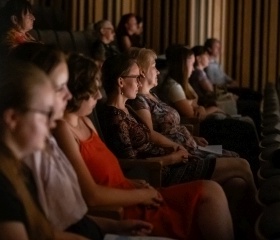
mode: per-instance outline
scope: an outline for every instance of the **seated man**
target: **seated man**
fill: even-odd
[[[94,60],[99,62],[102,66],[102,64],[108,57],[113,56],[120,53],[119,49],[118,49],[117,45],[114,44],[115,34],[114,28],[112,24],[109,20],[101,20],[94,24],[94,30],[96,33],[98,38],[93,44],[91,48],[91,55]]]
[[[221,87],[226,90],[238,96],[237,106],[239,114],[243,115],[247,115],[251,117],[254,121],[257,129],[258,134],[260,134],[260,124],[261,120],[260,111],[260,106],[262,98],[262,94],[251,89],[247,88],[242,88],[237,86],[237,81],[228,76],[223,70],[217,60],[220,54],[221,44],[219,40],[214,38],[210,38],[206,40],[204,45],[208,51],[210,60],[207,68],[204,69],[210,81],[218,87]]]
[[[246,100],[253,100],[259,102],[260,102],[262,98],[261,94],[248,88],[241,88],[236,85],[238,85],[236,80],[234,80],[225,73],[221,67],[218,61],[218,57],[220,56],[221,51],[221,44],[219,40],[214,38],[211,38],[207,39],[204,45],[206,48],[209,54],[210,59],[209,64],[209,65],[205,70],[207,74],[208,77],[212,83],[220,87],[227,88],[227,90],[239,96],[239,99]]]

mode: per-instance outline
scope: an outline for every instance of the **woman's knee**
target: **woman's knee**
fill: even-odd
[[[250,165],[246,159],[240,158],[229,158],[223,159],[225,158],[220,158],[218,159],[217,160],[217,169],[218,167],[221,171],[222,172],[227,175],[229,174],[233,177],[241,178],[245,180],[248,180],[252,178],[252,172],[250,166]]]
[[[215,200],[222,201],[226,201],[226,197],[224,191],[220,185],[217,182],[209,180],[204,180],[203,183],[203,190],[201,196],[202,200],[212,200],[217,201]]]

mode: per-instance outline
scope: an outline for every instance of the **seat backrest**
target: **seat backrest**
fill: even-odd
[[[87,56],[90,56],[90,44],[87,38],[85,33],[81,31],[74,31],[76,32],[71,32],[71,35],[74,42],[75,50],[77,52],[82,53]]]

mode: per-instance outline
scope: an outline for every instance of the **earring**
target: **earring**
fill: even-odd
[[[121,87],[120,94],[123,95],[124,94],[122,90],[122,89]]]

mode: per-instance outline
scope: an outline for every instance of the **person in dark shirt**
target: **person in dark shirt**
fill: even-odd
[[[114,26],[112,24],[109,20],[101,20],[94,24],[94,32],[95,30],[97,36],[97,40],[93,43],[91,50],[91,55],[94,60],[99,63],[100,67],[102,64],[108,57],[113,56],[120,53],[120,52],[117,46],[114,42],[115,36]]]

